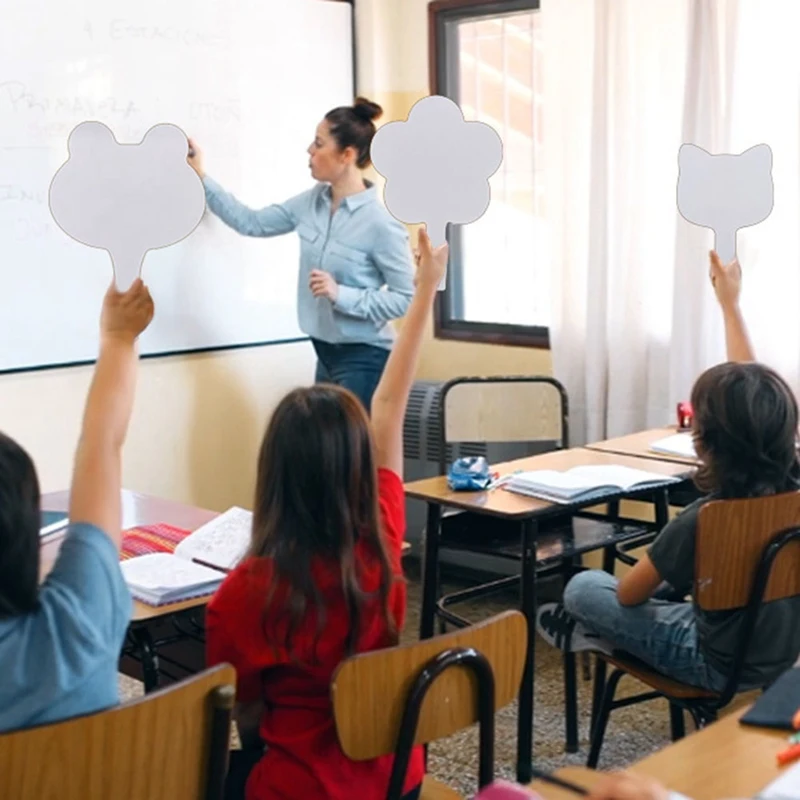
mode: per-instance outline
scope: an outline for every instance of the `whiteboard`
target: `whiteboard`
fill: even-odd
[[[52,177],[67,157],[67,136],[80,121],[99,120],[110,126],[120,143],[138,143],[150,127],[163,121],[178,125],[204,149],[206,172],[252,208],[280,202],[313,186],[306,150],[325,112],[353,102],[352,11],[350,3],[303,0],[90,0],[60,4],[47,0],[3,0],[4,23],[0,31],[0,372],[94,361],[97,354],[100,304],[113,275],[109,253],[74,242],[56,225],[49,212],[48,193]],[[139,342],[143,356],[292,340],[304,337],[298,327],[296,294],[299,247],[296,233],[264,240],[237,235],[208,211],[197,229],[179,244],[146,254],[142,274],[156,302],[156,317]]]

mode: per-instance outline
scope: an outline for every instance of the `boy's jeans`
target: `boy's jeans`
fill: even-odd
[[[590,631],[604,639],[614,647],[627,652],[666,676],[686,684],[719,692],[724,688],[726,677],[709,665],[700,650],[694,610],[691,602],[672,602],[652,599],[638,606],[627,607],[620,604],[616,594],[618,579],[602,570],[587,570],[574,576],[564,591],[564,606],[568,613]]]

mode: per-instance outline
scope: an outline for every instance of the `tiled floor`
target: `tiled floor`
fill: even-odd
[[[567,764],[584,764],[588,750],[588,720],[591,697],[591,683],[583,681],[579,674],[580,731],[581,749],[577,754],[567,755],[564,751],[563,675],[560,655],[538,639],[536,655],[534,749],[535,764],[540,768],[551,770]],[[668,706],[664,700],[617,710],[612,714],[601,758],[601,768],[622,767],[667,744],[669,740]],[[430,746],[429,770],[433,775],[467,796],[475,792],[477,773],[477,728],[473,728]],[[502,710],[496,717],[496,776],[513,779],[516,754],[516,706],[512,705]],[[460,611],[475,621],[514,605],[514,596],[460,606]],[[415,640],[418,630],[420,584],[413,578],[410,584],[408,619],[404,639]],[[121,690],[124,698],[141,694],[141,684],[121,676]],[[621,690],[640,691],[641,685],[626,677],[621,684]]]

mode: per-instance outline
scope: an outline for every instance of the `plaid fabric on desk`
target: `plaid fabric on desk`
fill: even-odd
[[[161,552],[172,553],[180,542],[189,535],[190,531],[163,523],[133,527],[124,531],[121,546],[120,560],[126,560],[132,557]]]

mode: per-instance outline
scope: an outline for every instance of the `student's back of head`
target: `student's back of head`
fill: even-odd
[[[798,406],[793,393],[784,380],[770,368],[757,363],[722,363],[704,372],[695,383],[691,399],[694,415],[694,437],[696,448],[703,461],[695,480],[702,490],[716,493],[723,497],[745,497],[767,495],[796,489],[800,483],[800,470],[797,453]]]
[[[40,493],[38,480],[32,460],[24,449],[8,436],[0,433],[0,618],[14,616],[34,611],[38,605],[39,542],[40,519],[39,503]]]
[[[319,627],[324,626],[324,603],[312,577],[311,563],[318,559],[340,567],[343,591],[351,617],[350,635],[346,648],[352,652],[359,627],[359,613],[364,599],[357,574],[356,543],[362,541],[372,551],[381,568],[380,597],[390,626],[387,604],[392,573],[380,529],[376,462],[369,420],[359,400],[349,391],[335,385],[321,384],[291,391],[277,407],[266,431],[259,454],[251,556],[271,558],[276,576],[288,586],[289,637],[296,631],[309,611],[317,610]]]

